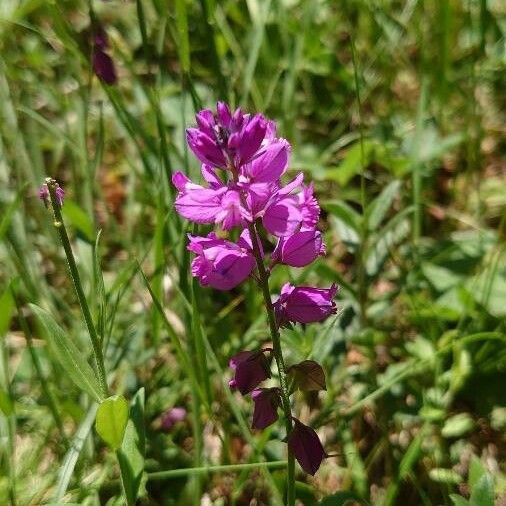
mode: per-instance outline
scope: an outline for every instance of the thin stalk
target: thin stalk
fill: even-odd
[[[53,178],[46,178],[46,182],[49,192],[51,205],[54,216],[54,225],[57,230],[65,252],[71,276],[89,334],[92,345],[95,364],[99,382],[104,395],[108,398],[108,389],[105,370],[103,353],[99,337],[96,331],[88,304],[83,290],[82,285],[68,235],[65,227],[56,193],[57,183]]]
[[[362,110],[362,104],[360,94],[358,68],[355,46],[353,36],[350,37],[355,89],[359,120],[360,144],[361,161],[360,180],[360,197],[362,216],[360,231],[361,236],[358,251],[357,279],[358,283],[358,298],[360,309],[360,320],[363,327],[367,327],[367,283],[365,261],[365,255],[368,245],[368,219],[366,193],[365,168],[366,160],[365,156],[363,127]]]
[[[262,290],[265,306],[267,313],[271,336],[273,344],[273,352],[279,375],[281,390],[282,407],[284,412],[287,435],[289,435],[293,427],[288,385],[284,360],[281,347],[279,328],[277,324],[271,299],[268,278],[268,274],[264,265],[255,224],[248,224],[248,228],[252,243],[254,256],[256,261],[259,277],[259,284]],[[295,463],[294,456],[288,448],[287,477],[287,506],[293,506],[295,503]]]
[[[281,461],[259,462],[240,464],[235,464],[199,467],[191,468],[162,471],[148,473],[147,479],[151,481],[156,480],[161,480],[182,477],[182,476],[222,472],[230,472],[241,471],[259,468],[260,467],[271,468],[281,468],[286,466],[287,462],[280,460]]]

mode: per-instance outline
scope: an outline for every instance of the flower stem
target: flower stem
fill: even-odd
[[[108,390],[101,342],[96,331],[88,304],[83,290],[81,281],[66,229],[63,220],[58,199],[56,194],[57,182],[51,178],[46,178],[46,182],[50,197],[51,205],[54,216],[54,225],[57,230],[64,249],[71,276],[84,318],[90,337],[92,345],[95,364],[99,382],[105,397],[108,397]]]
[[[255,225],[252,222],[248,227],[252,243],[254,256],[256,261],[259,277],[259,283],[262,290],[265,306],[267,313],[271,336],[273,344],[273,352],[278,370],[281,389],[281,393],[282,407],[284,412],[287,435],[289,435],[293,427],[286,370],[281,347],[280,335],[274,312],[274,308],[271,299],[268,278],[268,274],[263,261],[259,240]],[[294,506],[295,502],[295,463],[294,456],[288,448],[287,477],[287,506]]]

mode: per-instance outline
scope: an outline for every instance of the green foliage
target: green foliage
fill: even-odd
[[[97,432],[106,443],[114,450],[119,449],[122,444],[128,420],[128,404],[125,398],[119,395],[115,395],[103,400],[98,407],[95,424]]]
[[[78,387],[89,394],[93,399],[100,402],[103,399],[100,387],[95,374],[91,367],[86,360],[86,356],[76,346],[72,340],[58,324],[51,315],[51,314],[34,304],[30,304],[30,307],[37,317],[45,330],[46,338],[59,364],[74,383]]]

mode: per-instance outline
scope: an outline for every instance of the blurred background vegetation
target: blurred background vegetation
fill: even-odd
[[[173,211],[170,172],[183,169],[198,179],[198,166],[184,144],[184,129],[201,106],[212,107],[220,99],[273,118],[292,145],[291,168],[314,181],[322,206],[328,255],[307,269],[278,269],[271,280],[275,290],[285,281],[341,286],[338,316],[321,325],[285,331],[282,340],[290,363],[310,357],[324,364],[329,390],[297,403],[297,415],[317,429],[328,452],[339,455],[326,460],[314,479],[298,473],[297,494],[301,504],[311,505],[334,493],[326,504],[343,504],[347,497],[376,505],[493,504],[506,504],[506,400],[505,125],[505,57],[506,5],[498,0],[224,0],[109,0],[1,0],[0,5],[0,359],[0,504],[123,504],[117,462],[92,428],[96,407],[64,374],[29,308],[31,301],[49,310],[86,357],[91,351],[51,216],[37,198],[37,189],[47,175],[56,178],[67,192],[63,212],[88,298],[103,340],[111,389],[130,399],[144,388],[145,456],[139,504],[187,505],[278,504],[283,492],[285,469],[264,468],[196,474],[188,468],[285,459],[282,424],[261,433],[250,432],[251,404],[228,391],[228,358],[239,350],[253,348],[268,337],[261,296],[253,282],[225,294],[201,288],[191,280],[184,236],[190,229]],[[106,30],[118,80],[113,86],[102,84],[92,70],[92,18]],[[175,406],[186,408],[188,416],[170,428],[162,424],[163,414]],[[184,367],[173,347],[179,341],[193,368]],[[149,291],[136,262],[148,277]],[[152,300],[164,306],[164,318]]]

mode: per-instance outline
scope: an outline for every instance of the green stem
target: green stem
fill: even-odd
[[[261,467],[272,468],[280,468],[286,466],[286,461],[272,461],[268,462],[259,462],[239,464],[234,464],[211,466],[207,466],[154,472],[147,474],[147,479],[151,481],[154,480],[161,480],[175,478],[190,475],[205,474],[215,472],[229,472],[242,471]]]
[[[89,307],[85,296],[77,267],[69,239],[63,220],[58,199],[56,195],[57,182],[51,178],[46,178],[47,189],[49,190],[51,205],[55,219],[54,224],[57,230],[65,252],[71,276],[80,305],[90,337],[92,344],[93,352],[98,379],[105,397],[108,397],[108,390],[105,371],[104,360],[101,343],[95,328]]]
[[[263,294],[265,307],[267,312],[268,319],[273,346],[273,352],[278,370],[281,389],[281,393],[282,407],[284,412],[287,437],[292,430],[293,426],[285,364],[282,352],[281,346],[279,329],[276,320],[270,294],[268,278],[268,274],[264,265],[257,233],[256,228],[254,224],[249,224],[248,227],[252,243],[254,256],[256,261],[259,277],[259,283]],[[295,464],[294,455],[288,449],[287,476],[287,506],[293,506],[295,503]]]

